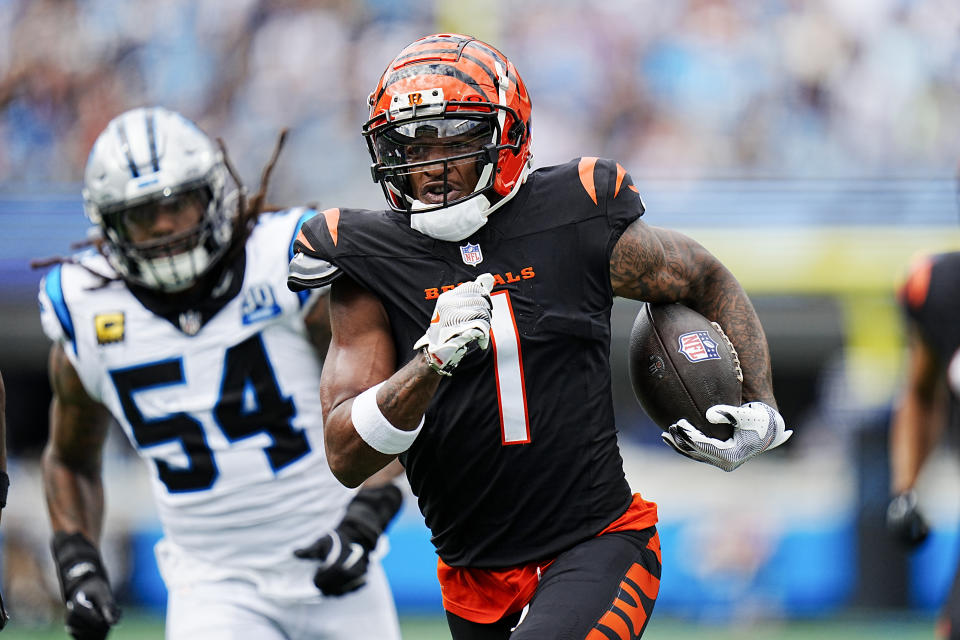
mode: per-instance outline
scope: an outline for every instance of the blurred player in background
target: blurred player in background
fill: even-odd
[[[6,507],[6,503],[9,486],[9,477],[7,471],[6,444],[6,434],[7,432],[5,418],[6,402],[5,387],[3,381],[2,375],[0,375],[0,513],[2,513],[2,509]],[[0,597],[0,631],[4,628],[9,619],[1,594]]]
[[[921,470],[937,442],[948,420],[950,400],[960,398],[960,299],[960,251],[925,257],[914,264],[899,296],[908,324],[909,356],[905,387],[893,414],[890,439],[891,488],[893,497],[887,511],[888,527],[896,539],[912,550],[928,537],[929,527],[918,506],[914,488]],[[958,571],[938,621],[936,637],[960,640],[960,571]]]
[[[625,479],[614,424],[609,360],[611,307],[615,295],[641,300],[682,302],[723,325],[741,355],[746,405],[714,407],[711,419],[735,426],[729,441],[712,440],[682,420],[663,435],[678,452],[729,471],[788,438],[772,392],[768,348],[753,306],[732,274],[700,245],[679,233],[650,227],[638,220],[645,209],[629,175],[614,162],[589,157],[530,173],[530,100],[514,65],[491,46],[467,36],[435,34],[412,43],[389,65],[370,98],[370,117],[363,130],[391,211],[328,210],[303,225],[290,266],[291,288],[331,284],[332,342],[321,379],[328,459],[337,478],[354,487],[400,455],[439,554],[438,572],[449,626],[455,640],[555,638],[639,638],[659,592],[660,562],[655,505],[632,493]]]
[[[2,376],[0,374],[0,514],[2,514],[2,509],[6,507],[6,502],[9,486],[9,477],[7,471],[6,440],[6,399],[5,388]],[[2,628],[2,622],[0,622],[0,628]]]
[[[322,422],[318,391],[321,360],[330,338],[325,297],[291,293],[286,286],[286,269],[297,228],[315,212],[303,208],[259,215],[274,158],[250,207],[221,150],[187,118],[161,108],[138,108],[114,118],[95,142],[85,170],[83,198],[87,215],[102,233],[96,248],[62,261],[43,278],[40,294],[43,328],[53,342],[48,365],[53,394],[49,441],[43,456],[43,478],[53,532],[52,548],[67,609],[67,628],[74,638],[104,638],[120,614],[98,549],[104,506],[100,459],[111,418],[119,422],[139,454],[151,464],[153,491],[165,534],[155,552],[169,592],[166,637],[175,639],[218,638],[400,638],[396,612],[382,568],[370,553],[403,500],[399,488],[378,478],[357,493],[346,489],[330,473],[321,444]]]

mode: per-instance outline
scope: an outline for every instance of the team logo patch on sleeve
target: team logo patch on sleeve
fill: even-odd
[[[696,331],[683,334],[678,337],[679,345],[679,352],[685,356],[690,362],[698,362],[706,360],[721,359],[718,349],[718,345],[709,335],[708,331]]]
[[[479,264],[483,261],[483,257],[480,245],[468,243],[466,246],[460,246],[463,262],[468,265],[474,266]]]
[[[94,318],[95,330],[98,344],[103,345],[120,342],[124,339],[124,312],[111,312],[107,313],[97,314]]]

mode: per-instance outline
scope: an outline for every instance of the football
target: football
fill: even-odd
[[[724,404],[739,406],[741,402],[742,374],[736,351],[719,326],[695,311],[680,304],[645,304],[636,317],[629,340],[629,372],[635,394],[645,412],[662,430],[684,418],[708,436],[724,440],[732,436],[733,430],[729,425],[709,423],[705,416],[706,410],[713,405]]]

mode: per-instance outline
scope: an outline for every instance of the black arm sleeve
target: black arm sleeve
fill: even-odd
[[[364,488],[359,491],[348,506],[347,511],[340,527],[349,527],[355,535],[355,539],[369,550],[374,548],[379,537],[399,511],[403,500],[402,493],[398,487],[392,483],[383,486],[372,488]]]

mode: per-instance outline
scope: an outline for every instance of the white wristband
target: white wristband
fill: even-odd
[[[406,451],[413,443],[424,424],[424,417],[415,430],[409,431],[399,429],[390,423],[382,413],[377,403],[376,396],[378,389],[384,384],[383,382],[364,391],[355,398],[352,406],[351,417],[355,430],[368,445],[381,453],[393,455]]]

